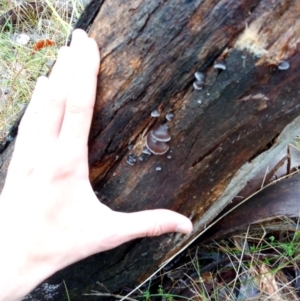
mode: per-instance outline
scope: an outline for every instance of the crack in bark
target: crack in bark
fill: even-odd
[[[76,23],[74,27],[74,29],[79,28],[84,30],[87,31],[100,11],[102,6],[105,1],[106,0],[93,0],[89,2],[85,8],[84,12],[82,13],[80,17]]]

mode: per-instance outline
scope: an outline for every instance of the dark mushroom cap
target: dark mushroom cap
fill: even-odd
[[[161,141],[157,141],[152,135],[151,132],[148,133],[146,141],[146,145],[149,150],[154,154],[157,155],[162,155],[166,153],[169,149],[169,147],[167,143]]]
[[[157,140],[157,141],[166,142],[170,141],[171,140],[171,136],[168,130],[168,126],[166,125],[162,125],[150,132],[153,138]]]

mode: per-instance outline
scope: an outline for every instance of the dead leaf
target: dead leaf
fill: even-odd
[[[38,51],[46,47],[53,46],[57,45],[56,44],[55,42],[49,39],[42,39],[44,40],[40,40],[36,42],[33,48],[34,51]]]
[[[260,288],[262,292],[266,293],[270,297],[269,300],[272,301],[280,301],[282,300],[277,283],[275,277],[270,271],[268,267],[264,264],[263,264],[259,267],[261,276],[260,281]]]
[[[26,34],[22,34],[24,33],[17,35],[15,39],[17,41],[15,42],[21,45],[25,45],[28,44],[28,43],[30,39],[30,37]]]

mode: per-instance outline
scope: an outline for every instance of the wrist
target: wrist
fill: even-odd
[[[24,233],[22,230],[22,225],[17,225],[18,219],[14,216],[3,216],[1,212],[3,208],[0,207],[0,259],[0,267],[1,271],[0,276],[0,301],[13,301],[20,300],[36,287],[41,282],[55,272],[55,263],[51,263],[47,258],[48,257],[40,254],[35,254],[34,245]]]

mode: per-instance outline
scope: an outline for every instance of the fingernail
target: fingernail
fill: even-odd
[[[73,39],[75,36],[76,40],[79,36],[79,38],[82,37],[87,37],[87,36],[86,32],[81,29],[75,29],[72,34]]]
[[[176,228],[176,232],[184,233],[185,234],[190,234],[192,232],[192,228],[191,224],[183,223],[185,224],[178,224]]]

